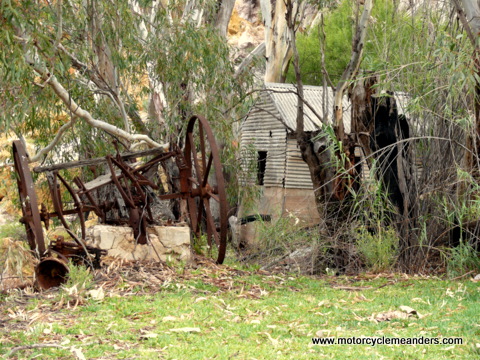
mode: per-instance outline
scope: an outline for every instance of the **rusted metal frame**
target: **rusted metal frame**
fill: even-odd
[[[200,147],[202,159],[202,171],[203,169],[202,176],[203,174],[205,179],[207,173],[206,169],[205,158],[206,160],[205,146],[205,142],[203,130],[203,126],[199,126],[199,131]],[[206,182],[204,181],[202,186],[205,186]]]
[[[27,161],[28,157],[23,144],[20,140],[15,140],[13,143],[13,147],[14,167],[17,174],[17,183],[22,211],[22,219],[26,229],[27,239],[31,250],[35,252],[38,257],[42,257],[45,252],[45,244],[38,205],[37,197],[34,188],[32,176]]]
[[[145,209],[147,210],[147,214],[150,222],[153,222],[153,216],[151,211],[149,202],[148,197],[142,187],[142,183],[146,183],[146,185],[150,185],[150,183],[154,187],[159,188],[154,184],[152,183],[140,173],[134,173],[134,169],[131,168],[128,164],[124,163],[120,157],[111,160],[121,169],[122,173],[123,174],[119,177],[123,177],[126,188],[128,193],[137,205],[143,208],[139,213],[142,228],[141,233],[146,235],[146,228]],[[127,178],[131,180],[132,185],[136,188],[139,194],[139,199],[135,202],[135,197],[132,195],[130,187],[128,184]],[[138,242],[142,244],[146,243],[146,236],[144,239],[142,236],[142,242]]]
[[[94,267],[89,255],[91,254],[95,256],[95,261],[98,265],[101,256],[107,254],[106,250],[103,250],[88,246],[84,244],[70,231],[67,230],[76,243],[64,241],[64,237],[60,236],[53,242],[49,245],[49,256],[41,261],[36,267],[35,271],[38,285],[43,289],[48,289],[55,286],[58,286],[66,280],[68,273],[68,269],[67,264],[70,259],[77,259],[77,263],[82,260],[86,260],[91,267]],[[55,255],[58,257],[51,257]]]
[[[153,166],[160,162],[168,160],[168,159],[177,155],[177,151],[171,151],[157,156],[153,158],[146,163],[134,169],[134,173],[137,173],[147,171]]]
[[[42,213],[44,214],[43,216],[41,212],[41,216],[42,222],[44,221],[43,218],[46,217],[49,219],[49,218],[54,217],[58,217],[58,214],[55,212],[48,212],[46,213]],[[91,211],[95,211],[96,208],[93,206],[86,204],[83,205],[83,210],[84,212]],[[64,210],[63,213],[64,216],[69,215],[73,215],[78,213],[76,209],[72,209],[68,210]]]
[[[86,238],[86,230],[84,213],[83,208],[83,204],[77,193],[74,190],[65,180],[59,173],[56,173],[56,175],[60,180],[66,188],[67,190],[70,194],[74,202],[75,207],[77,210],[81,227],[82,240]],[[70,229],[69,226],[68,229]]]
[[[99,164],[107,162],[105,156],[100,158],[90,159],[51,165],[38,167],[34,167],[33,171],[37,173],[48,172],[58,170],[80,167]],[[133,153],[120,154],[120,157],[124,160],[126,160],[137,157],[141,157],[150,155],[161,154],[166,151],[162,148],[154,148],[156,149],[151,149]]]
[[[204,179],[203,177],[202,187],[204,187],[207,185],[209,172],[210,172],[213,158],[212,153],[210,153],[207,166],[204,173]]]
[[[146,202],[148,201],[145,197],[143,190],[136,180],[136,179],[128,170],[126,164],[122,164],[111,156],[107,156],[107,163],[110,169],[113,182],[119,190],[124,201],[128,204],[129,210],[129,224],[132,228],[134,232],[134,237],[139,244],[146,244],[147,240],[146,221],[143,211],[140,211],[130,191],[130,187],[126,184],[127,193],[120,183],[120,178],[116,175],[113,167],[114,163],[121,169],[125,183],[129,177],[135,187],[139,188],[141,196]]]
[[[138,191],[142,199],[145,199],[145,194],[141,186],[138,181],[138,180],[132,173],[132,168],[127,165],[126,163],[122,162],[117,159],[110,157],[111,162],[121,169],[122,173],[122,175],[129,179],[132,183],[132,184]],[[126,186],[128,190],[131,187],[127,186]],[[120,175],[119,179],[122,177]]]
[[[174,194],[170,194],[158,195],[158,198],[162,200],[168,200],[181,198],[184,199],[186,198],[186,195],[181,193],[172,193]]]
[[[209,244],[211,247],[211,235],[213,235],[215,242],[218,248],[220,245],[220,236],[215,225],[215,223],[213,219],[213,215],[211,212],[210,205],[208,201],[208,199],[204,198],[203,201],[205,209],[206,214],[207,226],[207,232],[209,235]]]
[[[193,162],[196,174],[197,180],[199,184],[200,187],[203,182],[201,176],[200,167],[199,162],[197,156],[196,157],[196,150],[195,153],[195,154],[191,154],[193,155]],[[190,132],[187,133],[188,140],[189,140],[191,144],[195,145],[193,137],[193,134]],[[192,150],[195,150],[197,149],[194,146]]]
[[[84,213],[84,206],[78,196],[73,189],[57,171],[52,172],[54,173],[48,173],[47,178],[52,198],[52,202],[56,213],[51,213],[52,216],[57,216],[61,222],[65,229],[70,230],[70,227],[65,218],[65,215],[73,214],[77,214],[79,218],[81,229],[82,239],[85,239],[86,233]],[[74,202],[75,209],[65,210],[64,211],[61,196],[60,187],[56,178],[60,179],[60,180],[70,194]]]
[[[53,206],[56,214],[59,219],[64,227],[68,229],[68,225],[64,217],[63,210],[63,206],[61,200],[61,196],[58,181],[57,183],[57,178],[54,173],[47,173],[47,179],[52,199]]]
[[[84,184],[82,180],[77,176],[73,180],[79,189],[79,196],[84,195],[86,196],[91,205],[92,209],[97,216],[103,219],[105,218],[105,214],[96,202],[96,201],[90,192],[86,189]],[[85,209],[88,206],[84,206]]]
[[[111,156],[107,156],[106,159],[107,159],[107,163],[110,169],[111,173],[112,180],[118,189],[123,199],[127,204],[129,207],[134,208],[135,206],[134,200],[130,198],[124,190],[121,184],[120,183],[118,178],[115,173],[115,169],[114,169],[112,160],[113,160]]]
[[[196,216],[196,225],[194,228],[195,233],[199,235],[200,229],[200,225],[202,220],[203,214],[203,209],[202,211],[203,204],[202,184],[203,182],[201,178],[200,167],[196,152],[196,149],[192,132],[187,132],[188,143],[193,144],[192,151],[195,150],[195,153],[192,153],[193,162],[197,178],[191,182],[197,184],[197,188],[190,187],[192,196],[199,196],[200,200],[196,212],[191,213],[191,219]],[[210,235],[211,235],[208,231],[208,225],[207,227],[207,235],[209,244],[210,246]],[[193,179],[193,176],[189,176],[189,178]]]

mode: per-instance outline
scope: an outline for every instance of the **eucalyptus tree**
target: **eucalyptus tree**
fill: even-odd
[[[3,0],[0,6],[1,81],[0,104],[0,126],[4,132],[15,132],[20,138],[29,137],[35,141],[38,152],[30,157],[31,161],[44,160],[50,151],[54,150],[65,158],[73,154],[60,145],[64,143],[73,144],[81,155],[89,156],[94,152],[99,155],[108,148],[113,137],[127,148],[167,146],[169,141],[177,141],[176,135],[181,132],[186,118],[196,111],[214,119],[213,124],[227,135],[231,133],[232,108],[242,90],[234,76],[225,35],[233,4],[232,0],[220,2],[206,0],[190,1],[124,0],[120,1],[102,0],[13,1]]]

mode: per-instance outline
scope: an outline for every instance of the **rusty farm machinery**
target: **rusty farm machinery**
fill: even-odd
[[[35,270],[38,287],[45,289],[60,285],[68,276],[68,261],[87,263],[93,266],[100,263],[100,258],[106,251],[86,244],[86,219],[92,211],[101,223],[132,226],[135,241],[139,244],[146,244],[148,240],[147,226],[156,222],[152,207],[155,201],[179,199],[183,213],[195,237],[206,239],[207,253],[219,263],[223,262],[226,250],[227,224],[227,204],[225,186],[219,152],[212,130],[206,119],[200,116],[193,116],[188,123],[183,151],[175,144],[168,150],[160,148],[131,153],[112,155],[100,158],[33,168],[35,173],[46,173],[53,211],[49,211],[44,203],[39,205],[28,163],[28,156],[22,142],[18,140],[13,142],[13,154],[20,201],[23,216],[19,221],[25,225],[28,244],[31,250],[40,261]],[[73,178],[73,185],[60,174],[60,170],[94,166],[105,165],[106,173],[85,184],[78,176]],[[63,236],[59,236],[47,245],[41,221],[48,230],[51,218],[57,218],[72,240],[67,242]],[[159,187],[150,177],[160,165],[173,185],[168,193],[157,194]],[[138,158],[153,157],[144,163],[132,163]],[[75,218],[76,228],[69,222],[70,218]],[[176,170],[169,173],[167,162]]]

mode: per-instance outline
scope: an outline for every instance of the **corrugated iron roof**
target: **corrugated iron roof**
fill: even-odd
[[[334,117],[333,111],[334,107],[334,92],[332,88],[327,88],[327,93],[324,98],[324,87],[304,85],[304,97],[306,102],[309,106],[304,106],[304,131],[314,131],[319,129],[322,123],[331,124]],[[265,83],[265,87],[269,96],[272,100],[280,115],[285,126],[291,131],[296,130],[297,103],[296,86],[292,84],[276,83]],[[350,133],[351,125],[351,103],[347,96],[343,96],[343,120],[346,133]],[[398,92],[394,95],[397,105],[398,114],[406,114],[406,108],[409,98],[405,93]],[[325,113],[324,115],[322,105],[325,100]],[[314,110],[313,112],[310,107]]]
[[[334,93],[331,88],[327,88],[327,93],[324,99],[324,91],[323,87],[304,85],[304,96],[306,103],[310,106],[304,106],[304,131],[313,131],[317,130],[321,127],[322,121],[327,124],[331,124],[333,119],[334,97]],[[265,87],[269,95],[280,114],[286,126],[289,130],[294,131],[296,127],[297,107],[297,103],[296,86],[291,84],[275,83],[265,83]],[[350,131],[350,122],[351,116],[350,103],[345,95],[343,102],[344,106],[343,111],[343,117],[345,130],[348,134]],[[323,112],[323,105],[325,100],[325,115]],[[312,107],[314,111],[309,108]]]

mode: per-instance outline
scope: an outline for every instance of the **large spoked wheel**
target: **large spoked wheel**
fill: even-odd
[[[16,173],[19,196],[23,216],[21,222],[25,225],[27,238],[30,247],[37,255],[39,257],[43,256],[45,249],[45,245],[41,220],[36,193],[35,193],[33,181],[29,167],[25,148],[20,140],[13,141],[13,149],[14,165]]]
[[[191,228],[198,240],[206,236],[208,252],[220,265],[224,261],[226,249],[227,225],[227,204],[225,186],[219,152],[212,130],[206,119],[200,116],[193,116],[188,123],[185,147],[185,160],[189,170],[189,176],[188,180],[191,192],[187,200]],[[208,182],[212,181],[213,185]]]

